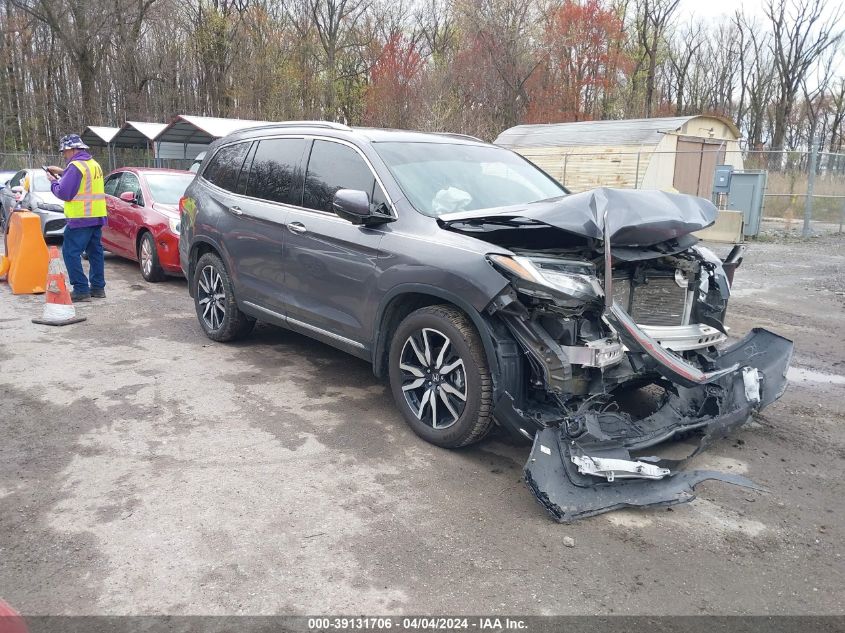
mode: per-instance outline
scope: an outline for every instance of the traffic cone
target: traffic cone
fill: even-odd
[[[57,246],[51,246],[49,250],[50,257],[45,296],[46,301],[41,319],[32,319],[33,323],[39,324],[61,326],[85,321],[87,317],[77,317],[75,308],[73,304],[68,290],[62,265]]]

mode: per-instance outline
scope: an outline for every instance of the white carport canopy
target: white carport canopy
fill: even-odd
[[[146,122],[126,121],[112,140],[111,144],[116,147],[127,148],[148,148],[155,139],[168,125],[162,123]]]
[[[117,127],[97,126],[88,126],[82,134],[81,138],[88,146],[108,146],[116,135],[121,129]]]
[[[195,144],[207,145],[218,139],[238,130],[265,125],[270,122],[263,121],[210,117],[187,115],[179,115],[159,133],[155,140],[160,143],[179,143],[184,145]]]

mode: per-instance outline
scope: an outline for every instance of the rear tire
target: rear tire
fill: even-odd
[[[391,388],[397,405],[411,429],[428,442],[445,448],[457,448],[477,442],[484,438],[492,427],[493,392],[491,375],[482,343],[475,328],[465,313],[451,305],[438,305],[422,308],[412,313],[401,322],[393,336],[389,356],[389,375]]]
[[[165,274],[160,262],[154,238],[150,232],[144,232],[138,247],[138,258],[142,276],[147,282],[154,283],[159,282],[165,279]]]
[[[200,325],[208,338],[220,342],[233,341],[248,334],[255,327],[255,319],[238,310],[231,279],[220,257],[215,253],[206,253],[199,259],[193,276],[195,308]]]

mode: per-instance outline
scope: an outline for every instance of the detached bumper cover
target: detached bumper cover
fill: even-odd
[[[741,476],[711,471],[677,471],[690,459],[714,441],[728,434],[749,420],[753,414],[778,399],[786,388],[786,373],[792,354],[793,342],[763,329],[755,329],[747,336],[714,358],[710,370],[691,375],[685,362],[674,355],[668,359],[658,350],[632,336],[624,337],[628,349],[654,359],[656,370],[672,383],[656,412],[636,421],[625,413],[593,410],[567,418],[560,425],[543,429],[536,433],[532,450],[525,471],[525,481],[537,499],[557,521],[567,522],[625,507],[665,506],[688,502],[694,498],[693,489],[699,482],[712,479],[759,489],[753,482]],[[632,457],[631,451],[641,451],[693,429],[701,433],[696,449],[682,460],[668,460],[651,457]]]

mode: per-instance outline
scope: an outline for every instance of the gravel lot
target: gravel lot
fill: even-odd
[[[752,244],[737,277],[729,325],[736,336],[759,324],[796,340],[794,368],[787,394],[746,430],[699,457],[695,466],[744,473],[771,491],[763,494],[715,482],[701,484],[696,502],[670,510],[622,511],[563,526],[551,521],[519,480],[528,449],[498,435],[466,450],[443,451],[416,438],[394,409],[389,391],[365,363],[296,334],[264,325],[238,345],[214,344],[201,334],[183,279],[146,285],[133,263],[107,258],[107,300],[78,306],[87,322],[62,329],[31,324],[41,312],[43,297],[14,296],[0,284],[0,428],[0,596],[26,614],[518,613],[523,614],[824,614],[845,612],[845,534],[842,505],[845,489],[845,239],[829,235],[806,242],[785,238]]]

